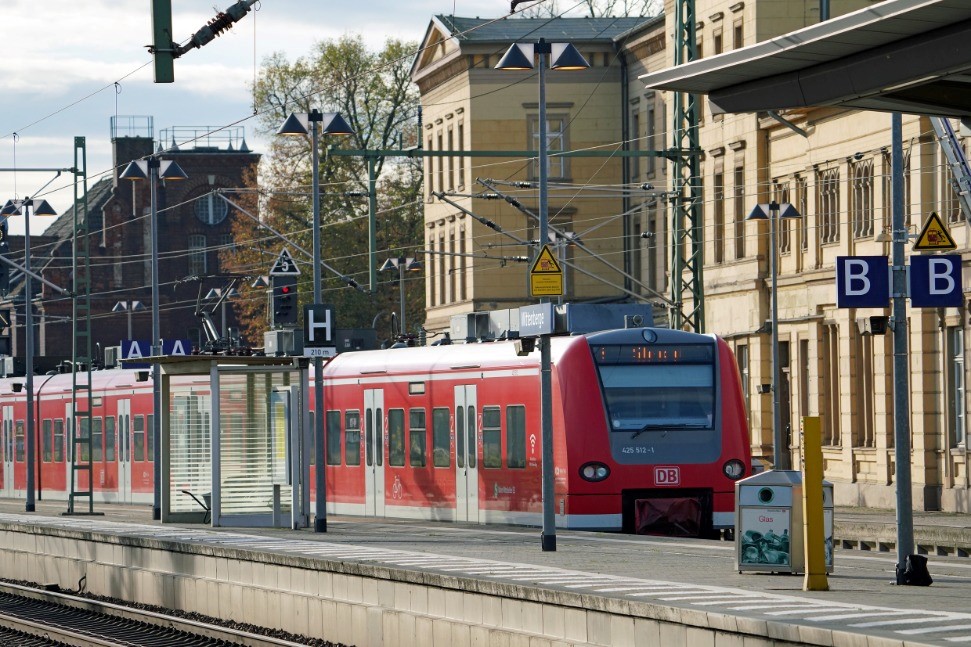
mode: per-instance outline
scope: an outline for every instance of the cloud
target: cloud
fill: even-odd
[[[5,50],[0,62],[6,100],[0,103],[0,167],[65,167],[73,165],[74,136],[86,137],[89,184],[112,165],[109,119],[113,116],[142,115],[154,117],[155,133],[169,126],[222,126],[241,120],[251,149],[265,152],[267,145],[257,134],[253,120],[250,91],[254,70],[270,53],[283,52],[290,61],[308,54],[317,42],[359,32],[370,47],[379,48],[389,37],[419,41],[434,14],[454,12],[464,16],[500,17],[508,11],[508,0],[378,0],[340,5],[323,0],[266,0],[234,27],[203,48],[190,51],[176,61],[174,84],[154,84],[151,58],[145,47],[151,40],[151,3],[141,0],[2,0]],[[234,0],[174,0],[173,5],[173,31],[178,42],[187,39],[215,15],[214,7],[225,10]],[[20,196],[44,184],[51,175],[16,173],[16,190]],[[51,195],[53,205],[63,211],[73,199],[68,178],[61,177],[51,185],[65,187]],[[0,199],[14,196],[14,174],[0,171]],[[11,132],[20,134],[15,147]]]

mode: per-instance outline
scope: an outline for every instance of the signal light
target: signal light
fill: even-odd
[[[294,327],[297,323],[297,288],[295,276],[273,276],[273,325],[279,327]]]

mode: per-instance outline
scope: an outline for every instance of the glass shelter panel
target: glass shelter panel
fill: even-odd
[[[290,375],[268,372],[245,374],[221,374],[219,382],[220,439],[220,515],[271,514],[274,507],[274,485],[287,487],[290,452],[289,440],[292,406],[290,399]],[[291,508],[289,495],[280,496],[280,512],[288,512]]]
[[[211,393],[208,385],[193,384],[190,377],[173,377],[170,384],[168,405],[170,413],[169,452],[169,478],[171,495],[170,508],[172,512],[198,512],[199,506],[190,496],[182,494],[183,490],[191,492],[200,497],[211,492],[211,458],[210,431]]]

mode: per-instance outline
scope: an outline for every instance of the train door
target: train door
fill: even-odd
[[[118,435],[117,448],[119,501],[126,503],[132,503],[132,459],[131,446],[131,401],[127,399],[119,399],[117,413],[117,431]]]
[[[476,387],[469,385],[455,387],[455,413],[454,417],[456,445],[456,521],[479,522],[478,491],[478,464],[477,449],[478,445]]]
[[[73,407],[71,403],[65,404],[65,413],[62,430],[63,455],[65,459],[63,462],[65,470],[65,482],[68,494],[72,491],[71,484],[74,477],[72,465],[74,459],[77,446],[74,442],[75,432],[74,424]]]
[[[365,515],[385,516],[384,434],[384,422],[383,389],[364,390],[365,422],[365,490],[366,494]]]
[[[2,489],[3,496],[10,497],[14,496],[14,473],[13,406],[3,406],[2,427],[3,478]]]

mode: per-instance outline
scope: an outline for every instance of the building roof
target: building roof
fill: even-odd
[[[94,211],[102,209],[107,199],[111,197],[113,184],[111,175],[104,176],[88,189],[87,198],[88,216],[93,220],[98,220],[96,229],[101,227],[101,215],[94,217]],[[51,236],[61,240],[73,239],[74,217],[74,207],[72,206],[63,213],[50,224],[44,232],[44,236]]]
[[[732,113],[817,106],[839,106],[862,109],[948,116],[971,115],[971,4],[966,0],[886,0],[867,8],[798,30],[742,49],[641,76],[647,87],[707,94],[714,113]]]
[[[653,19],[652,17],[567,18],[538,18],[492,19],[468,18],[438,14],[434,19],[445,28],[450,36],[461,41],[490,43],[495,42],[507,43],[544,38],[550,42],[568,41],[573,43],[604,40],[610,41]]]

